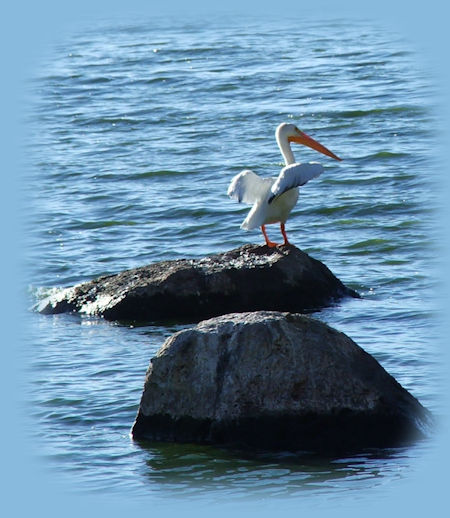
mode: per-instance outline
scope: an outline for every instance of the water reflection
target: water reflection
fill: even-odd
[[[189,496],[200,498],[209,492],[213,492],[215,498],[258,498],[294,496],[300,494],[311,495],[328,492],[332,487],[336,494],[377,486],[387,477],[391,480],[402,478],[403,474],[411,469],[411,462],[426,446],[425,442],[406,448],[368,450],[349,457],[327,457],[301,452],[297,453],[249,452],[204,445],[143,442],[139,446],[148,454],[145,476],[152,487],[155,483],[173,498]]]

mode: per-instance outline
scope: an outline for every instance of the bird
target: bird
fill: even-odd
[[[285,161],[285,165],[276,178],[263,178],[249,169],[244,170],[233,177],[228,188],[227,193],[230,198],[253,206],[241,225],[241,229],[250,230],[260,227],[268,247],[275,247],[279,244],[269,240],[266,230],[265,225],[279,222],[281,233],[284,239],[283,245],[289,245],[285,227],[286,221],[297,202],[299,194],[299,187],[323,173],[323,166],[317,162],[301,163],[296,163],[291,146],[292,141],[309,147],[338,161],[342,160],[327,148],[299,129],[295,124],[284,122],[278,125],[275,134],[277,144]]]

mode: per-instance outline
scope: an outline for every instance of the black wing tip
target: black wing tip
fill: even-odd
[[[273,200],[274,200],[276,196],[273,194],[269,197],[268,202],[268,204],[271,204]]]

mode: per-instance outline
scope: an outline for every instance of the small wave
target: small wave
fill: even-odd
[[[325,183],[332,185],[355,185],[366,184],[371,185],[391,181],[391,178],[387,176],[380,176],[360,177],[360,179],[356,176],[351,178],[324,178],[322,181]]]
[[[365,159],[363,160],[384,159],[399,158],[403,157],[407,157],[410,156],[406,153],[399,152],[381,151],[380,151],[375,153],[367,155],[361,158]]]
[[[373,238],[371,239],[363,240],[348,246],[348,249],[354,250],[355,249],[366,249],[370,247],[374,247],[385,246],[391,247],[395,249],[396,247],[392,247],[392,244],[390,240],[388,240],[380,238]]]
[[[178,80],[176,78],[165,75],[166,76],[153,77],[155,78],[147,79],[140,79],[135,81],[135,84],[141,84],[150,85],[162,83],[165,83],[174,82]]]
[[[406,284],[409,285],[415,280],[415,276],[405,276],[401,277],[395,277],[383,280],[379,283],[383,286],[394,286]],[[395,314],[396,320],[400,319],[400,318],[399,314]],[[409,312],[406,318],[411,318],[411,316]]]
[[[180,235],[184,235],[182,236],[195,234],[203,230],[212,229],[214,229],[215,225],[215,223],[208,223],[204,224],[201,224],[186,226],[181,227],[178,233]]]
[[[40,312],[47,306],[53,306],[61,301],[73,291],[73,287],[64,288],[52,287],[51,288],[45,287],[41,287],[37,288],[30,288],[30,292],[33,299],[31,310],[33,311]]]
[[[137,224],[135,221],[127,220],[102,220],[98,221],[77,221],[68,227],[72,230],[78,230],[95,229],[111,227],[122,226],[133,226]]]
[[[385,259],[383,262],[383,264],[391,266],[399,266],[407,264],[409,264],[410,261],[405,259]]]
[[[42,301],[54,297],[58,297],[66,288],[49,287],[45,287],[29,286],[28,291],[30,297],[33,302],[37,304]]]
[[[126,117],[101,117],[92,121],[88,121],[90,125],[91,124],[109,124],[113,125],[120,124],[135,124],[133,125],[142,124],[144,121],[141,119],[132,118]]]
[[[366,224],[366,221],[362,219],[352,218],[348,218],[350,219],[341,219],[336,221],[336,225],[341,226],[349,226]]]
[[[355,213],[358,215],[370,216],[376,214],[386,214],[396,215],[400,214],[404,215],[407,214],[409,218],[414,215],[422,215],[433,210],[433,208],[427,209],[423,208],[419,203],[404,201],[400,202],[394,202],[374,205],[358,208]]]
[[[395,252],[399,249],[399,245],[391,240],[389,240],[378,238],[369,239],[360,241],[346,246],[345,249],[345,253],[349,255],[356,256],[362,256],[370,254],[383,254]]]
[[[358,118],[367,117],[375,115],[397,114],[401,113],[418,114],[425,114],[426,110],[422,107],[414,106],[391,106],[393,107],[379,108],[375,108],[367,110],[352,110],[333,112],[329,113],[329,115],[337,117],[346,118]]]
[[[341,206],[329,207],[320,207],[316,209],[311,210],[310,213],[311,214],[326,215],[330,215],[338,213],[347,211],[352,208],[350,205],[339,205]]]
[[[98,77],[85,78],[79,81],[80,84],[87,85],[91,85],[107,83],[111,82],[112,80],[111,78],[102,76],[96,76]]]
[[[192,174],[191,172],[185,171],[163,170],[157,170],[153,171],[148,171],[131,175],[129,175],[129,179],[141,179],[157,177],[182,176]]]

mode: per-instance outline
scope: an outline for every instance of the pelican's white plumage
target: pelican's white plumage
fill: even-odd
[[[279,222],[284,239],[284,244],[288,244],[284,226],[290,213],[297,202],[299,194],[299,187],[305,184],[310,180],[320,175],[323,171],[323,167],[317,162],[303,163],[296,163],[289,142],[296,142],[306,145],[331,157],[340,160],[336,155],[301,131],[293,124],[281,123],[276,130],[276,139],[286,164],[276,178],[262,178],[250,170],[245,170],[238,174],[232,179],[227,192],[230,197],[240,202],[253,205],[248,215],[240,227],[249,231],[260,226],[268,246],[276,246],[267,237],[264,225]]]
[[[244,170],[233,178],[229,186],[227,193],[232,199],[248,204],[253,204],[264,198],[269,192],[273,183],[273,179],[269,178],[265,179],[258,176],[257,174],[250,170]]]

